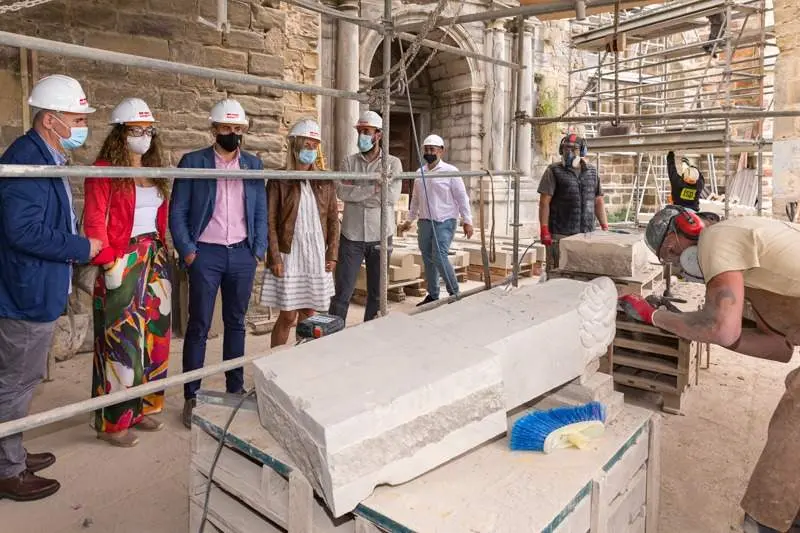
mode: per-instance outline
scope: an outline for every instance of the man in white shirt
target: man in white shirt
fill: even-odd
[[[467,238],[471,238],[473,231],[470,204],[462,177],[434,177],[437,172],[457,172],[458,168],[441,160],[444,150],[444,141],[439,135],[431,134],[423,141],[423,157],[428,164],[417,171],[420,177],[415,179],[408,219],[403,226],[404,230],[409,229],[413,221],[418,218],[418,242],[423,259],[428,294],[418,307],[439,299],[439,275],[444,279],[447,292],[452,296],[459,294],[458,282],[453,268],[448,259],[448,251],[453,240],[459,215],[461,216],[464,232]]]

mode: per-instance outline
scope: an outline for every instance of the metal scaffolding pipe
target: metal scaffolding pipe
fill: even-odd
[[[726,0],[725,3],[725,67],[724,71],[725,75],[725,107],[730,109],[732,104],[731,87],[731,77],[732,69],[731,65],[733,50],[733,34],[730,22],[732,18],[732,0]],[[730,116],[725,117],[725,147],[724,151],[725,163],[725,184],[724,207],[724,216],[727,220],[730,214],[730,192],[729,188],[731,179],[731,146],[732,138],[730,130]]]
[[[333,18],[341,20],[379,32],[383,33],[383,26],[378,22],[373,21],[332,8],[320,3],[307,0],[283,0],[289,4],[306,9],[319,14],[329,16]]]
[[[47,165],[26,165],[0,164],[0,178],[49,178],[56,174],[60,177],[83,177],[128,178],[132,177],[153,178],[179,178],[212,179],[219,178],[221,172],[217,169],[130,167],[68,166],[55,168]],[[227,170],[223,173],[226,177],[247,179],[330,180],[377,180],[381,178],[381,173],[334,172],[322,171],[284,171],[262,170]],[[485,175],[486,171],[453,171],[436,173],[438,177],[476,177]],[[392,179],[413,179],[418,175],[413,172],[404,172],[393,176]],[[499,176],[516,175],[516,171],[507,171],[499,170],[492,173]]]
[[[421,41],[422,46],[463,57],[473,58],[484,62],[501,66],[517,71],[523,68],[519,64],[498,59],[482,54],[463,49],[427,39]],[[402,32],[395,35],[400,39],[411,42],[416,40],[417,36],[410,33]]]
[[[388,234],[389,222],[389,185],[391,178],[391,174],[388,161],[390,144],[390,123],[391,77],[392,60],[391,47],[393,34],[392,5],[392,0],[384,0],[383,41],[383,99],[381,108],[383,121],[381,155],[381,168],[382,178],[380,184],[380,199],[381,203],[380,220],[380,240],[381,244],[379,252],[380,263],[379,276],[379,284],[380,288],[379,301],[380,316],[386,316],[388,312],[388,279],[389,257],[389,238]]]
[[[0,31],[0,45],[31,49],[59,56],[76,57],[92,61],[101,61],[138,68],[142,68],[188,75],[204,78],[223,80],[238,83],[262,86],[280,90],[350,99],[367,102],[367,95],[335,89],[289,82],[225,70],[191,65],[83,46]]]
[[[686,112],[664,113],[620,115],[620,120],[626,122],[638,121],[643,122],[651,122],[671,120],[706,119],[731,119],[735,120],[783,117],[800,117],[800,110],[737,110],[705,113],[701,109],[693,112]],[[565,123],[599,123],[608,121],[608,116],[587,115],[589,116],[572,116],[558,118],[556,122]],[[554,121],[553,117],[527,117],[520,119],[534,124],[546,124]]]

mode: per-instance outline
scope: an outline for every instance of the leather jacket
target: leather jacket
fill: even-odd
[[[267,267],[282,263],[281,253],[287,254],[291,252],[295,226],[301,195],[301,188],[300,181],[294,180],[268,180],[267,185],[269,232],[269,243],[267,256]],[[309,180],[317,203],[324,238],[326,246],[325,257],[327,261],[333,261],[337,259],[340,231],[336,190],[334,182],[329,180]]]

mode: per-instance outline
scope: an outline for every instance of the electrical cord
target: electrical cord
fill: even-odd
[[[198,533],[204,533],[205,526],[208,515],[211,488],[214,472],[223,448],[225,440],[228,434],[229,429],[236,415],[246,400],[250,397],[255,395],[255,387],[245,393],[234,408],[227,421],[219,438],[219,443],[210,467],[205,497],[199,531]]]

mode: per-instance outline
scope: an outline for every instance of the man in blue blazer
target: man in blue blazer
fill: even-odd
[[[66,178],[0,178],[0,424],[27,416],[34,389],[44,377],[57,318],[65,311],[71,286],[72,264],[87,263],[100,249],[101,241],[84,238],[77,234],[70,187]],[[30,93],[29,104],[34,107],[34,127],[14,141],[0,158],[0,164],[63,166],[67,161],[66,151],[82,145],[87,135],[87,114],[93,112],[79,83],[68,76],[56,75],[41,79]],[[20,501],[38,500],[54,493],[61,487],[57,481],[40,477],[34,474],[56,462],[51,453],[29,454],[23,446],[21,433],[0,439],[0,497]]]
[[[212,109],[210,119],[215,141],[213,146],[186,154],[178,164],[178,168],[215,168],[221,170],[219,179],[176,179],[171,196],[169,223],[175,247],[189,272],[189,315],[183,350],[183,372],[203,368],[208,332],[211,324],[217,293],[221,288],[224,330],[223,347],[223,361],[243,356],[245,347],[245,315],[250,299],[257,263],[264,258],[267,247],[267,203],[264,179],[224,179],[224,170],[247,169],[262,169],[264,164],[255,156],[240,150],[241,139],[247,128],[248,122],[243,108],[237,101],[228,99],[217,103]],[[191,427],[191,416],[200,379],[184,385],[184,406],[182,418],[185,427]],[[243,368],[226,371],[226,390],[230,393],[243,393]]]

